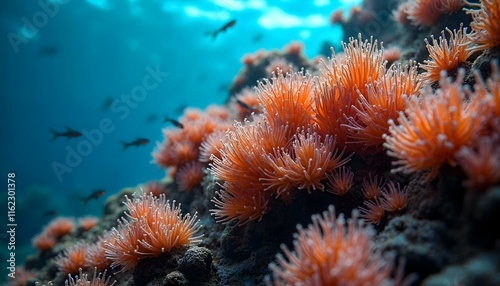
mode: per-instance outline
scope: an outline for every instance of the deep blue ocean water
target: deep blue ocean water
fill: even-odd
[[[7,173],[15,172],[17,240],[19,251],[18,258],[22,259],[23,247],[51,218],[42,215],[47,211],[55,211],[60,215],[80,217],[88,214],[101,215],[104,198],[124,188],[164,177],[164,170],[151,163],[155,142],[162,141],[163,116],[179,117],[178,109],[184,106],[204,108],[210,104],[223,104],[228,96],[228,87],[242,66],[241,59],[245,53],[252,53],[260,49],[281,49],[291,41],[303,41],[308,58],[316,56],[323,41],[338,43],[342,37],[340,28],[329,25],[330,12],[342,7],[347,11],[361,1],[296,0],[284,1],[260,1],[214,0],[209,1],[71,0],[2,0],[0,10],[1,47],[0,84],[1,131],[0,167],[5,183],[1,188],[2,230],[7,222]],[[64,131],[67,126],[92,135],[69,139],[61,138],[53,140],[50,130]],[[107,190],[106,196],[85,206],[78,198],[97,189]],[[140,137],[151,139],[148,145],[123,150],[120,141],[131,141]],[[236,24],[214,40],[205,33],[219,28],[232,19],[236,19]],[[106,103],[115,100],[113,108],[102,108]],[[124,98],[132,94],[137,97],[129,102]],[[3,262],[6,250],[2,243],[1,256]],[[79,161],[72,152],[81,153]],[[6,241],[4,230],[0,239]]]

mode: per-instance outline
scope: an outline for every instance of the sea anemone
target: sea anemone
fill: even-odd
[[[201,235],[196,235],[201,226],[196,219],[196,214],[193,216],[181,214],[180,206],[166,200],[164,193],[158,197],[142,192],[139,196],[134,195],[133,199],[126,198],[125,204],[128,208],[129,212],[126,214],[129,219],[123,218],[119,221],[119,228],[113,228],[109,239],[105,240],[106,257],[112,261],[112,268],[120,268],[119,271],[124,271],[134,268],[140,259],[153,256],[158,256],[164,253],[168,253],[173,249],[198,243],[201,241]]]
[[[418,78],[417,68],[414,62],[406,66],[396,65],[391,67],[386,74],[380,77],[377,81],[366,85],[366,90],[365,94],[360,94],[357,106],[352,106],[357,115],[349,117],[349,121],[347,125],[348,133],[352,143],[360,144],[365,149],[370,147],[375,151],[379,151],[384,141],[383,135],[389,132],[389,125],[388,121],[397,119],[399,115],[405,108],[407,98],[412,97],[418,94],[421,87],[421,83]]]
[[[400,47],[396,46],[391,46],[393,47],[385,48],[383,51],[382,57],[383,61],[387,61],[389,65],[401,59],[402,53],[402,51]]]
[[[383,206],[381,204],[379,199],[375,198],[374,200],[364,201],[364,205],[367,207],[360,207],[358,208],[360,212],[360,218],[364,219],[366,222],[378,225],[384,216],[385,214],[385,210]]]
[[[338,195],[342,196],[348,193],[351,188],[353,184],[354,173],[352,172],[350,168],[345,168],[347,167],[343,166],[336,171],[331,175],[327,175],[328,181],[328,186],[327,190],[332,193]]]
[[[367,180],[366,176],[363,180],[362,185],[362,191],[365,198],[366,199],[371,200],[381,196],[382,194],[382,189],[384,184],[383,177],[379,180],[377,175],[373,176],[370,173]]]
[[[432,44],[431,46],[426,38],[424,40],[430,56],[430,60],[424,60],[424,63],[419,66],[426,71],[420,75],[420,76],[423,81],[427,83],[432,83],[437,82],[440,78],[441,71],[445,71],[449,74],[455,73],[463,65],[473,52],[468,46],[471,42],[467,33],[467,28],[462,28],[461,24],[458,32],[455,30],[451,31],[449,28],[445,28],[449,35],[450,39],[446,40],[445,32],[442,31],[438,42],[431,34]]]
[[[58,239],[72,232],[75,226],[74,219],[70,218],[62,217],[58,217],[50,222],[46,227],[44,231],[47,235],[52,236]]]
[[[95,217],[91,216],[87,216],[78,219],[78,223],[80,226],[84,231],[88,231],[90,230],[97,225],[98,221],[99,220]]]
[[[56,264],[61,272],[65,274],[73,274],[78,273],[79,269],[88,267],[87,254],[88,245],[83,243],[79,243],[71,246],[65,250],[63,254],[58,256],[56,260]]]
[[[458,11],[462,7],[466,4],[464,0],[416,0],[414,1],[408,1],[409,4],[406,11],[410,20],[414,25],[422,27],[429,27],[437,23],[443,14],[451,14]]]
[[[407,206],[408,202],[407,188],[406,186],[401,190],[399,183],[395,184],[391,181],[389,181],[384,188],[382,195],[381,202],[381,206],[386,210],[391,212],[403,210]]]
[[[201,143],[200,148],[200,154],[199,161],[204,163],[212,161],[212,156],[219,158],[221,158],[220,150],[222,149],[223,145],[223,141],[226,137],[226,131],[219,130],[212,133]]]
[[[391,135],[384,135],[386,141],[384,145],[388,150],[387,154],[397,159],[393,164],[397,167],[391,171],[409,173],[425,170],[431,170],[426,179],[434,178],[443,164],[455,165],[455,155],[462,147],[471,145],[472,141],[479,135],[485,121],[484,113],[488,108],[482,99],[467,91],[462,85],[462,80],[464,76],[464,71],[460,70],[456,80],[452,82],[443,74],[440,81],[441,88],[434,93],[428,86],[424,91],[421,98],[412,97],[407,103],[406,115],[400,112],[399,125],[391,121],[389,130]],[[469,100],[465,101],[466,96]]]
[[[332,88],[337,85],[345,87],[349,92],[353,103],[356,104],[358,96],[358,89],[360,94],[366,94],[365,85],[370,82],[376,80],[385,73],[385,64],[382,59],[382,50],[379,50],[377,40],[372,39],[363,41],[360,33],[358,39],[350,38],[348,43],[342,43],[344,52],[344,59],[333,56],[329,63],[325,65],[322,74]]]
[[[42,252],[51,251],[57,242],[57,239],[53,236],[49,235],[45,233],[41,233],[32,238],[32,243],[33,247],[34,247]]]
[[[390,274],[394,264],[378,252],[373,251],[373,245],[372,238],[374,234],[370,226],[363,226],[354,211],[351,219],[345,219],[342,214],[337,218],[332,205],[322,216],[316,214],[312,218],[312,222],[306,230],[298,226],[298,233],[293,243],[295,249],[291,252],[286,246],[282,245],[283,254],[278,254],[276,258],[277,262],[270,264],[274,279],[274,285],[386,285],[391,283]]]
[[[460,166],[464,171],[468,179],[464,185],[468,188],[483,191],[500,182],[500,148],[499,146],[500,140],[495,140],[492,138],[486,137],[479,140],[477,151],[470,147],[463,147],[458,154],[458,161]]]
[[[472,3],[468,3],[468,5],[478,7],[478,10],[466,9],[467,13],[472,15],[473,20],[470,25],[470,26],[473,31],[471,38],[473,42],[478,46],[473,48],[473,50],[482,50],[500,46],[500,0],[481,0],[480,4]]]
[[[290,73],[294,71],[295,68],[293,64],[284,58],[282,57],[277,57],[273,59],[272,59],[266,67],[265,69],[267,77],[271,77],[273,74],[277,73],[281,73],[285,75],[285,76]]]
[[[350,161],[350,157],[343,158],[344,152],[336,148],[335,141],[331,136],[326,136],[322,141],[321,136],[314,132],[309,131],[307,132],[302,131],[295,138],[292,144],[292,153],[295,157],[288,156],[288,170],[287,178],[296,184],[299,189],[305,189],[310,193],[312,189],[324,190],[324,186],[321,181],[326,178],[326,174]]]
[[[79,271],[79,275],[76,275],[74,279],[71,275],[68,275],[68,279],[65,282],[65,286],[112,286],[117,282],[115,281],[111,283],[111,276],[106,277],[106,270],[101,276],[101,273],[97,274],[97,270],[98,269],[94,268],[94,272],[92,280],[88,280],[88,274],[84,274],[80,268]]]
[[[288,142],[285,127],[273,129],[262,116],[256,116],[252,122],[246,120],[242,123],[237,121],[234,130],[227,133],[227,137],[220,152],[221,158],[213,157],[209,168],[215,178],[224,182],[221,189],[213,200],[217,208],[210,211],[215,215],[217,221],[224,222],[238,220],[242,223],[252,220],[259,220],[267,211],[268,201],[273,192],[264,192],[266,187],[263,181],[266,177],[266,170],[272,170],[273,161],[269,160],[269,154],[286,146]]]
[[[105,241],[110,241],[111,237],[109,232],[107,232],[94,243],[90,244],[87,249],[87,258],[88,264],[100,271],[104,271],[110,267],[113,262],[106,258],[106,254]]]
[[[346,21],[344,17],[344,13],[343,10],[339,9],[340,10],[336,10],[331,13],[329,18],[330,20],[330,24],[334,25],[335,24],[343,23]]]
[[[179,187],[179,191],[190,191],[200,184],[204,177],[204,166],[201,162],[197,161],[193,161],[186,164],[179,168],[179,169],[176,173],[176,181]]]
[[[288,125],[288,133],[287,138],[291,138],[298,128],[303,128],[310,125],[313,114],[313,99],[312,95],[313,79],[311,75],[300,72],[295,72],[285,77],[282,73],[279,73],[270,80],[264,79],[264,82],[259,82],[257,91],[259,99],[265,118],[272,128],[281,128]]]

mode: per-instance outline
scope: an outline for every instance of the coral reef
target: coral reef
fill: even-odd
[[[167,170],[165,179],[121,191],[106,202],[103,215],[92,228],[83,222],[77,230],[71,220],[57,219],[32,241],[39,251],[27,260],[25,267],[33,278],[23,278],[25,284],[53,281],[55,285],[70,285],[87,283],[89,271],[94,271],[93,279],[109,285],[162,285],[374,285],[498,285],[500,231],[497,226],[500,215],[500,82],[498,40],[499,1],[484,0],[477,4],[461,1],[366,1],[347,19],[337,12],[332,15],[332,22],[342,25],[347,41],[342,44],[343,52],[333,53],[331,59],[307,60],[300,44],[293,43],[282,52],[258,52],[243,59],[244,66],[230,90],[231,95],[225,107],[210,106],[205,110],[186,109],[174,128],[164,129],[165,139],[153,154],[156,163]],[[379,40],[401,49],[397,57],[385,51]],[[430,36],[442,33],[438,40]]]

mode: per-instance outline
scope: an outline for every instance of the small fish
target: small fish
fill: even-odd
[[[49,211],[45,211],[43,214],[43,216],[47,217],[49,216],[53,216],[57,215],[57,212],[53,210],[47,210]]]
[[[254,112],[255,110],[254,108],[245,103],[239,99],[236,99],[236,101],[239,105],[245,109],[246,109],[251,112]]]
[[[178,121],[170,118],[169,117],[165,117],[164,122],[169,122],[171,123],[178,128],[183,129],[184,127],[184,125]]]
[[[52,56],[58,54],[59,50],[57,46],[47,46],[45,47],[44,47],[39,50],[39,54],[43,56]]]
[[[81,198],[81,200],[84,202],[85,206],[88,202],[89,201],[93,199],[97,200],[97,199],[102,196],[107,192],[104,190],[94,190],[90,195],[85,198]]]
[[[50,129],[50,133],[51,131],[53,135],[53,140],[57,139],[59,137],[66,137],[67,139],[68,140],[72,138],[76,138],[81,136],[83,134],[80,132],[75,130],[68,127],[66,127],[66,131],[62,132],[58,132],[54,130]]]
[[[261,41],[264,37],[264,35],[262,33],[258,33],[254,35],[251,40],[253,42],[251,43],[256,43],[261,42]]]
[[[122,144],[124,148],[123,150],[126,150],[128,147],[133,146],[139,147],[140,146],[148,144],[150,141],[149,139],[145,138],[139,138],[131,142],[123,142],[122,140],[121,144]]]
[[[207,33],[211,35],[213,40],[215,40],[218,34],[225,31],[229,28],[234,26],[236,22],[236,20],[234,19],[228,22],[220,28],[212,32]]]
[[[109,97],[107,98],[103,101],[102,108],[103,111],[110,110],[113,103],[115,99],[116,98]]]
[[[158,116],[155,114],[151,114],[146,118],[146,122],[150,123],[156,121]]]

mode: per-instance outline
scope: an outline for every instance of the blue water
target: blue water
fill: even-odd
[[[241,60],[243,55],[261,49],[281,49],[291,41],[303,41],[308,58],[316,56],[323,41],[339,42],[342,36],[340,28],[330,26],[328,18],[331,12],[342,6],[345,10],[361,1],[262,1],[238,1],[234,0],[188,1],[91,0],[85,1],[51,0],[33,1],[3,0],[0,8],[1,50],[0,81],[1,135],[0,176],[6,177],[8,172],[16,172],[16,217],[21,235],[17,243],[26,243],[51,218],[40,215],[49,210],[56,210],[60,215],[81,216],[88,214],[100,215],[105,197],[84,206],[77,198],[98,189],[106,189],[108,196],[123,188],[163,177],[165,172],[150,162],[156,141],[162,141],[163,116],[177,117],[176,109],[183,105],[203,108],[212,103],[223,104],[228,96],[227,88],[242,67]],[[64,131],[66,126],[81,131],[106,134],[94,137],[94,142],[85,136],[68,140],[61,138],[53,140],[49,129]],[[237,19],[236,25],[213,40],[204,34],[219,28],[232,19]],[[144,136],[152,141],[147,145],[123,150],[120,141],[131,141]],[[121,96],[132,94],[142,97],[128,106]],[[112,109],[103,109],[103,103],[111,98],[118,100]],[[151,70],[160,70],[161,81],[153,80]],[[70,156],[71,150],[80,151],[80,161]],[[6,192],[2,191],[1,203],[5,206]],[[142,81],[149,75],[148,91]],[[43,10],[46,3],[50,4],[50,10]],[[57,171],[54,165],[67,167]],[[153,121],[146,120],[153,115],[157,118]],[[100,128],[100,124],[107,124],[106,128]]]

